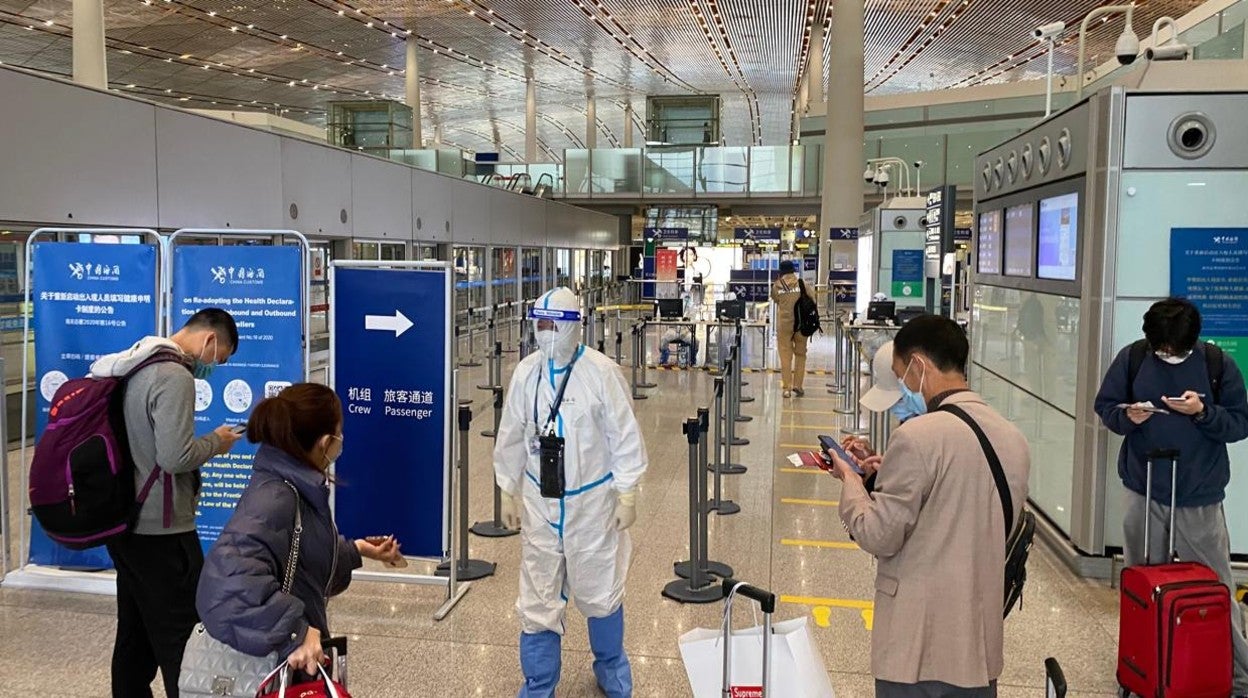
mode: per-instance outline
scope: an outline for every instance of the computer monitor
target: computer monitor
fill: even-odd
[[[736,320],[745,318],[745,300],[728,300],[726,301],[716,301],[716,318],[722,320]]]
[[[896,322],[898,326],[903,326],[909,321],[926,313],[925,309],[921,308],[901,308],[896,311]]]
[[[661,319],[678,319],[683,317],[684,311],[684,301],[681,299],[657,299],[657,305],[658,317]]]
[[[878,322],[892,321],[896,316],[896,303],[893,301],[870,301],[867,312],[867,321]]]

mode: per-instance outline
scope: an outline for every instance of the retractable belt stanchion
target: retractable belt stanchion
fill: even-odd
[[[715,376],[714,383],[715,394],[714,398],[715,421],[713,441],[715,451],[713,462],[709,467],[713,469],[714,475],[714,495],[707,505],[708,510],[713,510],[719,515],[730,515],[740,512],[740,507],[734,502],[722,498],[722,482],[724,454],[725,448],[722,443],[723,425],[727,421],[725,411],[725,375]]]
[[[467,406],[459,406],[458,413],[459,450],[458,460],[459,490],[460,499],[457,525],[458,531],[459,553],[456,560],[455,575],[458,580],[472,581],[493,575],[496,569],[494,563],[469,558],[467,513],[469,498],[469,432],[472,419],[472,409]],[[451,565],[449,561],[438,566],[436,574],[440,576],[450,576]]]
[[[710,411],[706,408],[698,408],[698,420],[701,431],[699,447],[699,461],[696,475],[697,479],[696,485],[699,499],[698,506],[698,538],[695,556],[692,543],[690,560],[675,563],[674,570],[676,576],[690,580],[692,573],[691,561],[697,560],[705,580],[710,576],[729,577],[733,574],[732,568],[725,563],[709,560],[708,524],[710,507],[707,488],[708,482],[708,461]]]
[[[835,412],[842,415],[848,415],[854,412],[853,403],[854,398],[853,391],[854,375],[850,370],[850,365],[852,361],[853,345],[851,331],[843,322],[838,324],[838,328],[841,332],[841,341],[838,351],[838,368],[840,389],[835,392],[843,397],[840,407],[833,408]]]
[[[503,403],[503,386],[497,383],[489,387],[493,394],[493,413],[494,419],[492,428],[482,431],[481,436],[492,439],[496,438],[501,419]],[[495,357],[501,365],[501,343],[495,343]],[[491,368],[494,368],[494,361],[492,361]]]
[[[640,336],[644,323],[639,323],[634,325],[632,330],[633,338],[633,357],[631,373],[632,395],[633,400],[641,400],[648,399],[648,396],[640,392],[639,375],[639,364],[643,359],[641,352],[641,341]]]
[[[595,324],[597,336],[597,348],[599,352],[605,354],[605,343],[607,334],[606,319],[605,311],[599,311],[597,315],[597,319]]]
[[[857,344],[850,335],[846,353],[849,359],[850,370],[847,374],[849,381],[845,392],[848,403],[843,410],[836,410],[840,413],[852,415],[851,426],[841,429],[841,433],[847,435],[872,437],[871,445],[876,446],[880,443],[875,441],[872,427],[864,430],[861,426],[861,406],[859,402],[859,394],[861,390],[861,377],[860,359]]]
[[[485,390],[491,390],[501,383],[501,363],[502,347],[501,342],[497,341],[496,324],[495,318],[497,310],[493,314],[487,322],[489,345],[493,350],[488,359],[488,384],[478,385],[478,389]]]
[[[841,369],[842,364],[841,359],[844,349],[844,331],[839,312],[833,316],[834,331],[833,336],[834,347],[831,357],[832,379],[827,384],[829,394],[840,394],[844,387]]]
[[[508,307],[508,316],[506,324],[507,330],[507,334],[504,353],[517,353],[518,349],[515,345],[514,324],[521,321],[520,315],[519,317],[516,311],[519,301],[513,301],[505,305]]]
[[[501,508],[501,490],[495,481],[493,488],[493,516],[492,520],[477,522],[469,529],[473,534],[484,537],[493,538],[506,537],[518,534],[518,530],[509,529],[502,523]],[[495,386],[493,396],[494,413],[493,430],[481,433],[490,438],[496,438],[501,421],[504,401],[504,391],[502,386]]]
[[[640,382],[636,387],[643,388],[652,388],[657,387],[657,384],[649,382],[647,376],[648,358],[648,354],[646,350],[647,338],[647,324],[652,318],[646,317],[641,320],[641,332],[639,346],[639,358],[641,370]]]
[[[467,308],[468,321],[467,326],[468,343],[467,360],[459,363],[459,367],[470,368],[480,367],[481,363],[476,361],[475,352],[475,342],[474,311],[472,308]]]
[[[726,448],[724,471],[727,474],[740,474],[746,471],[745,466],[736,466],[731,464],[731,448],[735,446],[744,446],[750,443],[749,439],[736,436],[736,425],[739,421],[739,385],[741,366],[741,357],[736,346],[732,346],[730,350],[730,360],[728,365],[727,382],[727,397],[725,406],[726,422],[724,444]]]
[[[714,603],[721,598],[714,576],[706,567],[705,507],[706,487],[699,487],[706,482],[706,470],[704,466],[706,455],[706,407],[699,409],[697,420],[686,420],[681,430],[689,441],[689,559],[675,564],[676,579],[663,588],[663,596],[684,603]],[[725,576],[732,577],[730,571]]]
[[[734,347],[739,364],[734,376],[734,394],[736,405],[734,409],[734,418],[736,422],[741,423],[753,421],[753,417],[741,414],[740,409],[741,404],[754,401],[754,397],[744,395],[742,390],[745,383],[743,378],[744,370],[744,358],[741,321],[737,319]],[[742,439],[743,442],[736,445],[748,445],[748,440]]]
[[[617,328],[615,332],[615,353],[614,358],[616,363],[619,364],[622,362],[622,341],[623,343],[622,332],[618,328],[618,321],[617,324]]]

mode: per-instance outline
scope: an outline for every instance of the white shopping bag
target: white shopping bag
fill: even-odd
[[[766,698],[834,698],[834,692],[820,654],[810,638],[806,617],[773,624],[770,679]],[[680,651],[695,698],[722,698],[723,638],[720,630],[697,628],[679,638]],[[732,666],[731,678],[732,698],[757,698],[761,692],[762,654],[762,626],[732,633]]]

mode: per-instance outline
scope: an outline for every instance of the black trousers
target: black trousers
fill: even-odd
[[[112,698],[152,698],[151,685],[159,668],[168,698],[177,698],[179,673],[185,645],[198,619],[195,603],[197,585],[203,565],[203,552],[196,532],[158,536],[131,535],[107,545],[117,572],[117,597],[118,621],[111,667]]]

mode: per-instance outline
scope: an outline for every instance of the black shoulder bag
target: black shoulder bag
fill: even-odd
[[[1004,580],[1004,607],[1003,617],[1007,617],[1015,605],[1020,603],[1023,589],[1026,579],[1026,565],[1035,534],[1035,515],[1024,506],[1020,520],[1015,527],[1012,497],[1001,462],[984,431],[963,409],[955,405],[945,404],[937,409],[952,414],[967,424],[975,434],[990,466],[1002,504],[1005,519],[1006,545]]]

